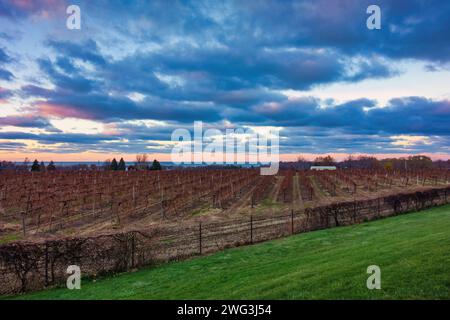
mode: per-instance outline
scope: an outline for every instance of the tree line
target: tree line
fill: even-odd
[[[112,160],[106,159],[102,166],[98,166],[94,164],[89,165],[85,164],[81,164],[68,166],[61,166],[57,167],[53,161],[50,161],[47,166],[43,161],[39,162],[37,158],[30,164],[30,160],[26,157],[22,164],[18,164],[8,161],[0,161],[0,170],[19,170],[35,172],[41,172],[70,169],[89,170],[97,170],[120,171],[155,170],[162,170],[163,168],[158,160],[154,159],[152,163],[149,163],[147,154],[143,154],[138,156],[137,154],[135,163],[128,166],[122,157],[118,162],[115,157]]]
[[[283,168],[290,167],[298,169],[308,169],[312,166],[336,166],[337,168],[358,169],[376,169],[397,170],[401,169],[412,170],[428,169],[433,168],[450,169],[450,160],[445,161],[441,160],[433,161],[430,157],[423,155],[415,155],[406,157],[392,158],[378,159],[372,156],[356,156],[350,155],[342,161],[338,161],[330,155],[316,157],[312,162],[301,156],[299,156],[296,162],[285,162],[279,166]]]
[[[114,171],[123,171],[128,170],[132,171],[141,170],[162,170],[162,166],[158,160],[154,159],[151,165],[148,164],[148,156],[144,154],[142,155],[137,155],[136,160],[134,165],[127,166],[123,158],[120,159],[118,163],[114,157],[112,160],[107,159],[104,164],[104,169]]]
[[[56,167],[53,161],[49,161],[51,162],[46,166],[44,162],[43,161],[39,163],[37,159],[35,159],[31,167],[31,171],[34,172],[40,172],[51,171],[55,171],[56,169]]]

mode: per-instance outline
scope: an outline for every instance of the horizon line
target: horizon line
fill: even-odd
[[[23,162],[27,157],[29,161],[34,161],[36,158],[40,163],[41,161],[48,162],[52,161],[57,162],[103,162],[116,158],[116,160],[122,158],[127,162],[135,162],[136,155],[143,153],[129,153],[107,154],[88,152],[83,153],[71,154],[40,153],[32,154],[25,153],[20,155],[12,153],[0,153],[0,161]],[[315,158],[328,155],[333,157],[337,161],[342,161],[351,156],[356,158],[362,156],[373,157],[379,160],[391,158],[406,158],[410,156],[416,156],[421,155],[429,157],[434,161],[442,160],[445,161],[450,160],[450,154],[440,153],[335,153],[332,152],[328,153],[303,153],[279,154],[279,162],[293,162],[297,161],[299,157],[303,157],[306,161],[313,161]],[[161,162],[172,162],[170,153],[147,153],[149,161],[153,161],[155,159]]]

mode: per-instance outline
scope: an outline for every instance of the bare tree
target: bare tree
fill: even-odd
[[[139,154],[137,155],[136,156],[136,168],[139,170],[145,170],[147,167],[148,159],[148,155],[146,154]]]
[[[23,166],[27,171],[30,161],[28,157],[25,157],[24,161],[23,162]]]
[[[324,157],[321,156],[319,157],[316,157],[315,161],[314,159],[315,165],[319,165],[328,166],[335,165],[335,160],[332,156],[328,155]]]

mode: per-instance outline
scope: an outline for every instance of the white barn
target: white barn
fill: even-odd
[[[335,170],[337,169],[336,166],[312,166],[311,165],[310,170]]]

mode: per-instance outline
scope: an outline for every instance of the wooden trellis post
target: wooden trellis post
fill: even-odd
[[[250,242],[252,245],[253,241],[253,215],[250,215]]]
[[[135,234],[136,236],[135,232],[132,233],[131,242],[131,267],[134,268],[135,264],[135,256],[134,258],[135,252]]]
[[[291,234],[294,234],[294,211],[292,208],[291,213]]]
[[[379,219],[380,216],[380,198],[377,198],[377,215]]]
[[[202,255],[202,224],[200,221],[199,226],[199,254]]]
[[[25,238],[26,234],[26,214],[25,212],[21,212],[22,219],[22,223],[23,235]]]
[[[49,285],[48,276],[48,243],[46,240],[45,245],[45,286],[47,286]]]

